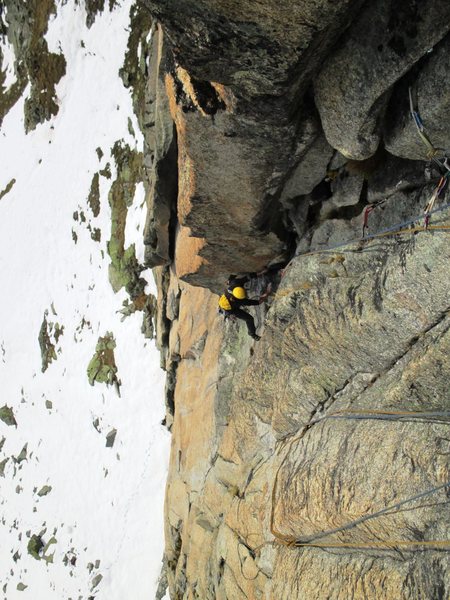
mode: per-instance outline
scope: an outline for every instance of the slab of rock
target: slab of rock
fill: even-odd
[[[181,227],[177,235],[176,248],[176,262],[178,275],[190,283],[219,290],[230,273],[240,271],[258,271],[285,250],[283,240],[269,230],[271,225],[263,223],[264,210],[267,206],[266,191],[276,178],[282,178],[276,170],[279,159],[275,162],[273,148],[266,145],[263,140],[268,133],[265,127],[258,128],[254,121],[245,129],[228,109],[220,108],[213,119],[196,108],[186,109],[186,100],[182,103],[177,102],[179,81],[167,75],[167,85],[172,113],[177,127],[178,143],[178,221]],[[185,84],[185,89],[192,94],[194,88]],[[195,107],[195,98],[190,96],[190,106]]]
[[[432,547],[418,554],[391,547],[397,541],[408,543],[449,539],[448,520],[442,508],[447,501],[444,485],[449,479],[447,424],[439,415],[450,410],[448,390],[450,338],[447,267],[449,258],[446,238],[432,232],[350,246],[339,251],[296,258],[286,270],[267,317],[262,340],[253,346],[243,327],[217,322],[214,296],[187,286],[181,294],[178,333],[181,356],[175,394],[174,440],[166,508],[166,529],[169,590],[173,596],[212,598],[336,598],[342,595],[360,600],[370,585],[371,597],[410,599],[419,589],[425,598],[434,598],[437,584],[444,597],[450,588],[448,555]],[[340,549],[286,548],[282,542],[319,536],[325,531],[338,528],[403,501],[400,508],[325,537],[322,542],[345,544]],[[202,346],[196,343],[209,330]],[[417,417],[398,413],[420,413]],[[414,497],[425,492],[423,500]]]
[[[302,158],[285,185],[281,194],[281,202],[285,204],[292,198],[309,194],[319,182],[326,177],[327,167],[333,155],[333,150],[322,133],[314,142]]]
[[[217,297],[229,272],[254,271],[283,249],[286,224],[281,209],[287,207],[300,237],[303,219],[313,226],[329,189],[303,194],[320,176],[299,176],[291,192],[287,181],[307,165],[322,137],[306,99],[300,102],[306,81],[351,20],[340,2],[324,16],[325,4],[298,2],[283,8],[267,0],[255,3],[149,0],[145,2],[162,22],[177,59],[164,79],[177,132],[179,181],[174,265],[155,269],[163,297],[158,299],[158,338],[168,376],[169,423],[173,436],[165,511],[167,581],[171,597],[211,600],[281,598],[363,598],[411,600],[418,589],[424,598],[445,597],[450,589],[448,555],[429,548],[419,556],[391,546],[392,539],[408,542],[448,538],[444,484],[450,479],[445,432],[448,422],[432,418],[391,418],[371,412],[448,412],[449,330],[448,243],[438,230],[349,244],[332,252],[323,252],[332,244],[361,237],[362,214],[344,219],[371,200],[389,194],[391,204],[371,216],[378,227],[412,211],[416,192],[421,189],[423,164],[415,171],[401,161],[387,158],[386,171],[352,174],[355,190],[335,190],[340,218],[323,222],[304,238],[314,252],[294,258],[284,273],[255,343],[242,322],[224,321],[217,314]],[[354,47],[344,43],[324,64],[345,102],[336,101],[339,145],[327,138],[343,154],[348,140],[355,143],[357,158],[369,156],[379,141],[377,102],[387,100],[391,86],[426,52],[430,29],[439,40],[448,24],[443,1],[416,5],[421,22],[415,23],[416,4],[381,1],[365,5],[372,23],[354,37],[361,47],[355,52],[356,77],[350,59],[342,68],[334,58]],[[283,543],[318,535],[431,489],[429,506],[405,502],[400,509],[328,536],[328,542],[374,545],[363,551],[349,547],[322,550],[287,547]],[[333,150],[325,143],[311,166],[329,165]],[[340,173],[351,168],[344,157],[335,153],[332,168]],[[350,418],[337,417],[333,411],[353,411]],[[346,5],[357,18],[360,4]],[[383,47],[372,46],[380,33]],[[346,81],[355,86],[347,96]],[[279,201],[284,186],[288,196]]]
[[[306,540],[317,536],[317,543],[342,547],[327,550],[310,548],[289,550],[280,548],[276,561],[273,578],[274,597],[289,598],[289,592],[323,599],[336,596],[345,589],[355,598],[364,598],[366,586],[370,586],[375,599],[396,598],[405,599],[419,595],[434,598],[437,586],[446,591],[450,584],[448,576],[448,557],[431,544],[424,544],[425,551],[416,552],[422,541],[448,540],[448,525],[438,507],[447,502],[446,489],[442,487],[449,474],[447,461],[442,458],[443,431],[448,429],[448,423],[433,422],[433,417],[415,418],[412,413],[448,411],[448,398],[439,375],[442,358],[449,350],[449,319],[444,319],[420,338],[394,367],[375,379],[369,377],[364,390],[355,394],[347,386],[331,405],[316,415],[315,424],[291,444],[277,479],[278,499],[275,504],[274,529],[282,536]],[[295,583],[286,586],[285,574],[295,567],[299,569]],[[398,552],[391,547],[399,541],[402,557],[398,562]],[[376,516],[377,512],[398,504],[398,508]],[[323,461],[319,458],[326,447],[331,451]],[[320,570],[320,578],[311,576],[309,569]],[[373,560],[369,568],[366,557],[369,553]],[[324,531],[343,529],[327,536]],[[359,455],[364,459],[358,470]],[[400,417],[402,411],[412,415]],[[375,413],[385,410],[385,416]]]
[[[176,252],[183,257],[184,268],[190,261],[192,271],[183,268],[183,278],[193,284],[218,290],[230,272],[259,270],[284,253],[290,238],[283,224],[284,211],[279,202],[279,194],[286,181],[318,134],[317,126],[309,127],[312,109],[302,100],[311,76],[326,53],[349,22],[352,9],[361,3],[342,0],[331,6],[324,1],[281,8],[269,0],[256,4],[235,5],[219,0],[210,3],[179,1],[157,2],[145,0],[152,15],[161,22],[175,58],[172,68],[167,69],[166,84],[172,116],[176,124],[178,149],[178,223],[191,231],[179,239],[185,246]],[[155,242],[150,236],[147,240],[150,245]]]
[[[403,559],[399,562],[395,556],[387,556],[371,551],[355,550],[350,553],[343,554],[338,551],[333,552],[310,548],[303,552],[294,551],[286,547],[278,554],[272,593],[277,600],[289,600],[293,598],[313,598],[319,600],[342,597],[343,589],[351,600],[366,600],[368,592],[371,600],[409,600],[409,598],[439,598],[439,593],[448,589],[448,564],[444,553],[434,552],[426,552],[402,553]],[[287,572],[299,573],[294,586],[286,586],[283,582],[283,574]]]
[[[358,174],[349,174],[344,171],[342,177],[338,177],[333,180],[331,184],[332,196],[323,203],[321,213],[321,218],[327,218],[338,209],[343,207],[356,205],[360,202],[362,195],[363,187],[365,179],[364,175]]]
[[[416,189],[426,185],[432,173],[428,173],[427,164],[428,163],[408,160],[393,156],[388,154],[379,169],[370,176],[368,180],[367,197],[368,204],[381,200],[401,191],[408,191]],[[434,179],[437,185],[438,179],[435,174]]]
[[[327,219],[317,227],[313,233],[310,244],[310,249],[313,251],[335,246],[358,238],[359,228],[357,223],[342,219]],[[303,246],[300,250],[303,251]]]
[[[274,114],[270,96],[278,97],[282,107],[301,96],[300,90],[304,87],[324,56],[348,24],[362,2],[343,0],[331,4],[324,0],[312,2],[295,2],[281,5],[270,0],[263,0],[257,3],[241,3],[216,0],[206,3],[199,0],[167,0],[163,2],[152,0],[145,0],[146,5],[157,20],[161,21],[172,42],[176,60],[198,80],[209,82],[217,82],[230,88],[246,107],[245,112],[251,112],[251,104],[260,99],[257,108],[266,117],[272,114],[273,123],[278,120],[279,113]]]
[[[422,540],[449,539],[450,527],[429,504],[433,502],[445,501],[446,493],[442,487],[449,473],[441,454],[443,437],[448,429],[448,423],[410,422],[402,422],[393,418],[389,419],[364,418],[364,413],[373,409],[383,410],[385,406],[380,396],[371,395],[377,404],[371,407],[354,409],[354,414],[363,413],[360,419],[346,418],[321,421],[290,449],[289,455],[279,471],[275,497],[274,528],[281,537],[308,541],[313,539],[324,543],[343,542],[367,544],[373,541],[375,549],[380,540],[401,540],[415,542]],[[371,518],[366,517],[402,502],[401,510],[393,510]],[[426,498],[429,494],[429,502],[414,498],[424,492]],[[330,413],[339,412],[340,404],[336,403]],[[415,406],[402,406],[406,411],[419,408]],[[430,407],[422,406],[418,409],[428,411]],[[340,460],[344,453],[349,461]],[[321,443],[324,439],[330,440],[326,445]],[[358,519],[363,519],[362,524],[355,523]],[[372,468],[366,468],[369,461]]]
[[[171,228],[176,226],[170,220],[175,216],[178,180],[177,163],[177,144],[173,121],[170,112],[164,82],[165,72],[169,67],[170,60],[162,31],[159,26],[153,33],[152,39],[149,70],[150,76],[146,91],[149,108],[145,118],[145,126],[153,131],[154,135],[147,139],[148,147],[147,161],[150,156],[150,165],[146,165],[149,179],[146,192],[147,215],[144,234],[145,254],[145,262],[147,266],[152,267],[169,264],[173,255],[171,235]]]

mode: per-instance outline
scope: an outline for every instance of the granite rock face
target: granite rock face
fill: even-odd
[[[328,141],[344,155],[359,160],[367,159],[375,152],[381,140],[380,128],[393,85],[423,56],[444,37],[450,27],[450,7],[446,0],[423,2],[381,0],[367,4],[344,38],[340,47],[326,62],[314,85],[316,101]]]
[[[198,250],[199,260],[192,260],[192,272],[182,275],[190,283],[218,289],[226,273],[242,269],[257,270],[284,253],[289,244],[279,206],[279,196],[285,182],[319,133],[319,128],[308,125],[315,115],[304,93],[310,85],[309,78],[350,19],[350,9],[360,3],[340,1],[332,9],[327,2],[294,3],[282,11],[277,3],[269,2],[244,5],[234,2],[155,2],[145,0],[154,17],[160,19],[172,48],[176,65],[166,79],[172,115],[176,124],[179,148],[178,221],[190,230],[190,236],[206,242],[188,242],[182,254]]]
[[[310,76],[362,3],[349,0],[339,0],[331,5],[323,0],[296,1],[283,4],[270,0],[242,4],[236,0],[191,1],[187,0],[144,0],[153,15],[162,22],[172,43],[175,58],[196,80],[218,82],[230,88],[238,98],[244,112],[252,111],[249,104],[257,101],[264,114],[270,117],[273,99],[279,97],[281,101],[280,106],[292,101],[297,94],[297,86],[305,87]],[[281,96],[287,93],[288,98],[282,100]]]
[[[448,34],[443,41],[437,45],[422,68],[413,80],[409,81],[418,99],[418,108],[427,132],[435,147],[448,152],[450,132],[447,116],[450,104],[450,86],[448,77],[450,49],[450,38]],[[396,93],[392,99],[391,110],[387,119],[385,141],[387,149],[392,153],[407,158],[418,160],[426,158],[426,149],[418,136],[409,114],[406,89],[402,86]]]
[[[148,147],[151,160],[149,168],[149,188],[147,192],[147,219],[144,240],[146,247],[146,263],[151,267],[169,264],[173,255],[171,236],[172,220],[175,216],[177,194],[178,190],[177,173],[177,144],[173,122],[171,118],[164,80],[165,76],[164,65],[168,66],[170,62],[164,42],[164,34],[159,26],[153,33],[150,50],[150,62],[149,69],[150,79],[147,92],[149,109],[145,119],[151,127],[152,133],[148,142]]]
[[[166,502],[166,531],[169,587],[173,598],[442,598],[449,592],[448,553],[428,542],[449,540],[447,509],[450,468],[448,457],[449,364],[447,358],[450,349],[448,284],[441,285],[448,270],[449,248],[445,233],[437,231],[426,236],[367,242],[362,250],[356,244],[344,251],[298,257],[291,262],[268,312],[262,339],[254,349],[244,329],[235,323],[222,324],[215,315],[216,296],[183,284],[179,316],[173,323],[172,344],[180,350],[174,398],[173,447]],[[324,545],[325,549],[285,546],[294,540]],[[416,285],[426,276],[427,286]],[[441,588],[444,595],[433,596]]]
[[[176,199],[162,199],[164,219],[149,202],[149,230],[170,241],[155,273],[158,285],[157,338],[167,375],[165,420],[173,435],[166,499],[166,551],[164,561],[170,598],[211,600],[260,599],[443,599],[449,595],[450,394],[447,382],[450,374],[449,194],[445,187],[435,199],[436,212],[425,222],[422,214],[446,168],[432,163],[409,115],[408,88],[413,86],[418,107],[442,163],[449,143],[445,119],[449,2],[349,2],[293,1],[281,6],[270,0],[254,2],[145,0],[164,37],[165,55],[154,67],[168,132],[174,123],[173,153],[161,182],[176,181]],[[257,298],[271,282],[273,290],[265,304],[249,308],[262,340],[253,342],[241,321],[225,320],[217,314],[217,297],[230,273],[258,272],[276,262],[280,265],[253,279],[248,296]],[[156,148],[170,138],[155,136]]]
[[[302,232],[300,225],[285,226],[299,210],[289,200],[307,195],[327,176],[334,148],[353,160],[371,159],[385,136],[390,151],[403,157],[427,160],[427,149],[417,150],[422,142],[410,123],[408,140],[395,144],[391,139],[405,123],[405,112],[397,113],[397,104],[403,109],[408,102],[407,78],[425,78],[417,92],[421,111],[425,108],[432,136],[437,126],[442,133],[435,136],[437,147],[445,146],[446,125],[442,115],[445,110],[445,42],[438,46],[450,28],[448,2],[413,3],[382,0],[361,6],[362,2],[338,2],[332,8],[325,2],[291,2],[283,9],[269,0],[243,6],[234,2],[157,2],[146,0],[145,4],[162,25],[172,57],[156,68],[160,82],[164,72],[170,110],[177,131],[178,163],[163,160],[164,174],[158,181],[178,181],[178,192],[172,185],[169,197],[178,194],[177,216],[169,227],[174,202],[159,193],[150,205],[148,225],[149,266],[182,255],[182,278],[191,283],[219,291],[220,283],[229,272],[257,270],[288,255],[292,246],[292,232]],[[346,193],[336,194],[330,210],[359,203],[357,188],[353,199]],[[168,251],[167,237],[175,238],[175,220],[186,229],[180,237],[177,251]],[[430,78],[441,82],[439,93],[428,94]],[[388,106],[389,98],[405,98]],[[161,238],[164,249],[155,250]]]

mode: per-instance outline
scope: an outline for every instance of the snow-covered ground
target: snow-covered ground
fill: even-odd
[[[106,244],[110,234],[111,214],[107,196],[115,171],[109,150],[118,139],[141,151],[143,139],[129,134],[128,121],[131,117],[135,133],[140,130],[133,115],[130,95],[118,76],[127,44],[130,0],[125,0],[113,11],[99,15],[90,30],[86,28],[84,8],[69,0],[51,21],[46,37],[51,51],[64,53],[68,70],[57,86],[59,115],[25,135],[23,124],[23,97],[7,115],[0,130],[0,190],[11,189],[0,200],[0,407],[11,407],[17,426],[0,421],[0,473],[3,462],[4,473],[0,480],[0,597],[9,600],[87,600],[92,597],[108,600],[142,600],[154,597],[163,552],[163,499],[170,439],[160,422],[163,417],[163,373],[159,368],[159,353],[140,331],[142,315],[135,313],[122,322],[118,312],[126,295],[124,291],[114,294],[109,282]],[[90,387],[86,371],[99,337],[111,331],[116,339],[115,357],[122,386],[120,398],[114,387],[97,383]],[[142,232],[145,215],[142,185],[138,185],[126,229],[127,243],[137,243],[136,255],[142,255]],[[100,177],[101,210],[95,218],[87,200],[93,174],[110,162],[112,180]],[[56,358],[43,373],[38,338],[45,313],[51,340],[55,342]],[[34,535],[50,546],[33,557],[28,548]],[[91,239],[92,228],[101,229],[101,242]],[[105,437],[115,429],[117,433],[112,448]],[[100,160],[96,150],[99,146],[104,154]],[[12,61],[13,54],[9,47],[6,56]]]

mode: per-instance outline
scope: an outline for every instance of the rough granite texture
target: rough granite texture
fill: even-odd
[[[448,34],[442,42],[438,44],[420,71],[413,79],[406,82],[410,85],[417,95],[419,111],[427,132],[434,146],[449,151],[450,147],[450,129],[447,118],[450,106],[450,83],[448,75],[450,67],[450,38]],[[423,145],[417,135],[416,129],[410,117],[406,84],[397,90],[392,99],[385,130],[385,140],[387,149],[394,154],[413,159],[423,159],[427,156]],[[430,96],[434,97],[432,103],[428,100]]]
[[[367,4],[344,37],[340,46],[325,63],[323,68],[314,84],[316,101],[328,141],[345,156],[359,160],[366,159],[375,152],[381,140],[380,127],[393,84],[412,68],[415,63],[438,43],[450,29],[450,4],[445,0],[426,0],[419,2],[408,0],[378,0]],[[428,88],[427,95],[433,94]]]
[[[178,348],[179,359],[176,380],[172,456],[166,497],[168,578],[172,598],[446,598],[450,590],[448,553],[439,548],[415,546],[416,542],[450,539],[446,489],[441,489],[347,530],[323,537],[322,532],[335,529],[450,481],[448,432],[450,400],[448,387],[450,339],[449,287],[447,280],[450,249],[445,231],[437,231],[364,244],[363,250],[353,245],[343,251],[299,257],[292,261],[269,309],[261,342],[254,349],[243,327],[233,323],[225,325],[216,318],[216,296],[183,284],[178,317],[172,324],[170,347]],[[322,544],[345,544],[337,549],[285,548],[282,541],[308,540],[318,535]],[[413,541],[412,547],[391,548],[391,544]],[[427,285],[416,285],[426,277]]]
[[[428,232],[424,230],[423,211],[442,174],[428,162],[427,150],[409,117],[408,88],[412,85],[426,126],[442,160],[450,138],[446,121],[449,2],[335,2],[331,11],[322,1],[258,2],[145,0],[145,5],[161,24],[168,58],[162,69],[170,114],[176,129],[177,163],[170,172],[177,183],[177,197],[170,224],[154,222],[173,240],[167,265],[155,269],[158,285],[157,338],[166,372],[167,424],[173,435],[166,499],[164,575],[157,598],[163,596],[166,579],[171,599],[231,600],[250,599],[285,600],[443,600],[450,595],[449,457],[450,409],[450,309],[449,258],[450,194],[445,190],[437,199]],[[281,260],[288,266],[272,278],[274,286],[267,303],[252,309],[261,341],[249,339],[243,322],[225,321],[217,315],[217,296],[230,272],[251,272]],[[264,274],[248,291],[257,298],[271,277]]]
[[[408,91],[411,87],[426,129],[441,162],[449,149],[449,53],[450,5],[448,0],[335,0],[253,0],[143,0],[132,5],[128,49],[120,76],[130,92],[145,142],[142,156],[117,143],[114,150],[119,170],[110,195],[113,210],[110,248],[115,288],[126,286],[132,301],[123,311],[146,310],[147,335],[153,335],[153,314],[162,367],[166,370],[166,424],[173,436],[166,497],[166,546],[157,598],[164,598],[167,585],[172,600],[445,600],[450,597],[450,375],[449,190],[441,191],[426,231],[423,212],[445,170],[434,165],[409,116]],[[25,126],[29,130],[57,112],[56,84],[65,71],[64,57],[49,53],[44,38],[49,18],[58,7],[56,0],[24,2],[8,0],[0,8],[0,36],[8,35],[17,55],[17,82],[1,93],[0,120],[30,85],[25,107]],[[223,320],[217,313],[217,300],[230,273],[256,272],[276,263],[281,267],[257,277],[248,294],[257,298],[271,281],[273,289],[265,303],[251,309],[261,341],[251,340],[242,321]],[[136,182],[143,180],[146,192],[145,266],[153,267],[158,290],[157,301],[144,294],[143,267],[123,244],[124,216]],[[86,1],[88,25],[111,2]],[[3,421],[15,425],[5,403]]]

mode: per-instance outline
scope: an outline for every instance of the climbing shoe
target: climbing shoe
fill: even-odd
[[[258,341],[262,338],[259,335],[255,334],[251,335],[251,337],[256,341]]]

